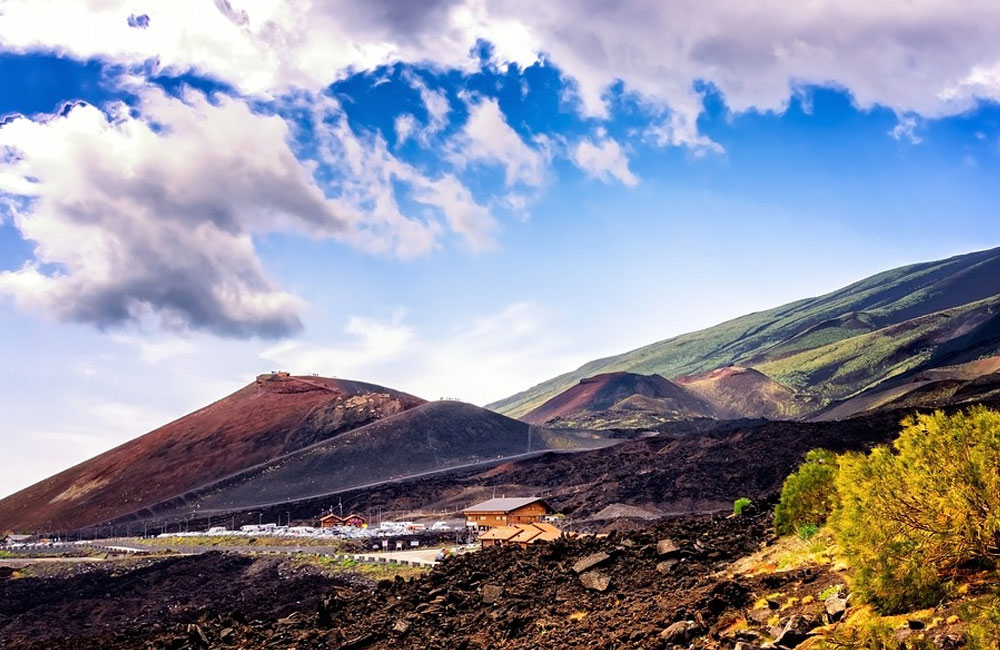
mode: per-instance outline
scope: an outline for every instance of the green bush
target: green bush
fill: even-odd
[[[818,533],[820,528],[817,524],[808,523],[799,526],[796,530],[798,537],[804,541],[807,541],[811,539]]]
[[[940,412],[906,419],[901,434],[891,447],[877,447],[868,455],[854,453],[841,456],[835,482],[839,502],[831,522],[836,540],[854,568],[854,591],[886,613],[907,607],[932,605],[946,590],[950,574],[961,565],[971,561],[993,566],[1000,555],[1000,414],[978,407],[950,416]]]
[[[975,599],[964,604],[961,608],[962,618],[970,624],[964,636],[965,636],[967,650],[1000,650],[1000,595],[996,594],[987,597]]]
[[[807,453],[803,463],[795,472],[788,476],[784,482],[779,503],[776,507],[774,520],[776,532],[781,535],[795,534],[800,528],[807,526],[818,527],[825,522],[833,508],[836,498],[834,479],[837,472],[836,456],[832,452],[822,449],[815,449]]]
[[[735,500],[733,508],[733,514],[737,516],[742,515],[744,508],[752,503],[751,499],[744,497]]]

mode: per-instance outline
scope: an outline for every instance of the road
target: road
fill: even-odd
[[[165,517],[164,520],[174,517],[173,521],[183,521],[190,513],[197,517],[217,516],[235,512],[283,506],[290,503],[330,497],[358,490],[367,489],[393,483],[397,483],[428,476],[479,467],[489,467],[512,461],[521,460],[549,453],[577,453],[591,451],[599,447],[590,448],[562,449],[547,449],[506,456],[499,458],[474,462],[411,474],[338,489],[331,491],[273,502],[249,504],[237,507],[201,509]],[[616,440],[605,446],[617,445],[621,440]]]

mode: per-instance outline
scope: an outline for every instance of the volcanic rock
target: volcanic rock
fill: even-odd
[[[580,574],[604,562],[610,558],[608,554],[603,552],[599,552],[587,556],[578,561],[573,565],[572,569],[574,573]]]
[[[817,626],[817,622],[812,616],[796,614],[790,617],[781,632],[777,637],[774,642],[777,647],[793,649],[808,638],[810,631]]]
[[[610,585],[611,579],[608,575],[596,570],[584,573],[579,576],[579,580],[584,587],[588,589],[600,592],[606,591]]]
[[[676,622],[664,629],[660,636],[663,641],[667,644],[681,645],[687,643],[700,633],[701,629],[696,622],[688,620]]]
[[[675,555],[679,553],[680,549],[671,539],[663,539],[658,541],[657,546],[657,554],[662,557],[667,557]]]

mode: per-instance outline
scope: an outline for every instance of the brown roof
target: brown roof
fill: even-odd
[[[542,502],[548,510],[553,511],[550,505],[541,498],[537,497],[530,497],[528,498],[494,498],[474,505],[463,510],[463,513],[472,512],[500,512],[507,513],[537,502]]]
[[[480,540],[498,540],[502,542],[525,543],[532,543],[540,541],[551,541],[560,538],[563,533],[557,528],[547,523],[534,523],[530,524],[515,524],[507,526],[493,528],[480,536]]]

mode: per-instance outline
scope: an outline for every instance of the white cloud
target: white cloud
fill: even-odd
[[[922,138],[915,133],[919,125],[917,118],[911,115],[900,116],[896,125],[887,133],[896,140],[906,140],[912,144],[916,145],[922,143]]]
[[[504,170],[505,182],[508,187],[520,184],[531,187],[537,187],[543,184],[548,163],[551,157],[545,148],[546,142],[543,138],[538,143],[542,149],[535,149],[527,145],[520,136],[507,122],[496,99],[480,98],[469,103],[469,116],[461,134],[453,138],[449,155],[454,163],[461,168],[477,163],[499,164]]]
[[[480,38],[491,42],[497,63],[514,62],[526,67],[543,55],[574,79],[583,111],[596,116],[605,114],[604,92],[616,81],[666,113],[656,134],[664,143],[714,149],[696,127],[702,99],[694,84],[703,80],[717,85],[732,110],[782,110],[801,84],[831,84],[848,88],[862,107],[882,104],[901,114],[913,113],[930,118],[967,111],[978,98],[1000,100],[1000,5],[990,0],[950,3],[933,0],[889,0],[875,4],[859,0],[789,3],[779,0],[744,3],[696,0],[618,3],[590,0],[544,3],[522,0],[438,0],[428,3],[336,0],[296,3],[293,8],[278,0],[217,0],[213,6],[196,0],[150,3],[141,10],[150,19],[144,30],[128,26],[136,6],[119,0],[5,0],[0,40],[8,51],[52,50],[79,58],[102,57],[133,64],[154,61],[161,69],[194,70],[228,81],[244,92],[274,94],[294,87],[317,90],[350,72],[394,61],[425,62],[448,68],[473,69],[478,60],[470,53]],[[439,113],[424,97],[433,116]]]
[[[579,355],[570,353],[571,342],[563,335],[556,336],[548,330],[546,313],[533,303],[514,303],[495,313],[474,318],[449,330],[435,333],[418,332],[406,323],[401,312],[386,320],[354,317],[348,321],[345,340],[335,345],[305,340],[288,341],[261,352],[262,358],[294,372],[317,372],[381,383],[429,399],[448,396],[479,404],[491,402],[551,376],[551,368],[572,367],[579,362]]]
[[[409,257],[429,252],[443,228],[437,219],[404,217],[396,201],[392,182],[395,178],[412,186],[416,199],[439,211],[444,221],[475,249],[490,246],[495,223],[490,215],[452,175],[429,178],[390,155],[380,137],[366,142],[352,134],[337,104],[327,98],[301,100],[323,120],[319,143],[324,161],[344,173],[334,188],[341,196],[328,198],[289,147],[291,132],[283,118],[255,113],[241,100],[189,91],[182,100],[143,86],[136,116],[123,105],[112,107],[109,115],[85,103],[46,119],[15,118],[0,127],[0,194],[15,198],[6,202],[23,237],[35,244],[34,258],[18,270],[0,273],[0,293],[11,295],[21,307],[53,313],[60,318],[108,327],[128,322],[148,323],[174,330],[199,329],[229,336],[283,336],[299,328],[300,301],[268,279],[256,254],[253,238],[271,232],[288,232],[335,239],[378,253]]]
[[[628,159],[617,142],[609,138],[605,138],[597,143],[587,140],[583,140],[578,143],[573,153],[573,159],[576,165],[592,176],[606,182],[616,179],[627,186],[634,186],[638,184],[638,178],[629,170]]]

